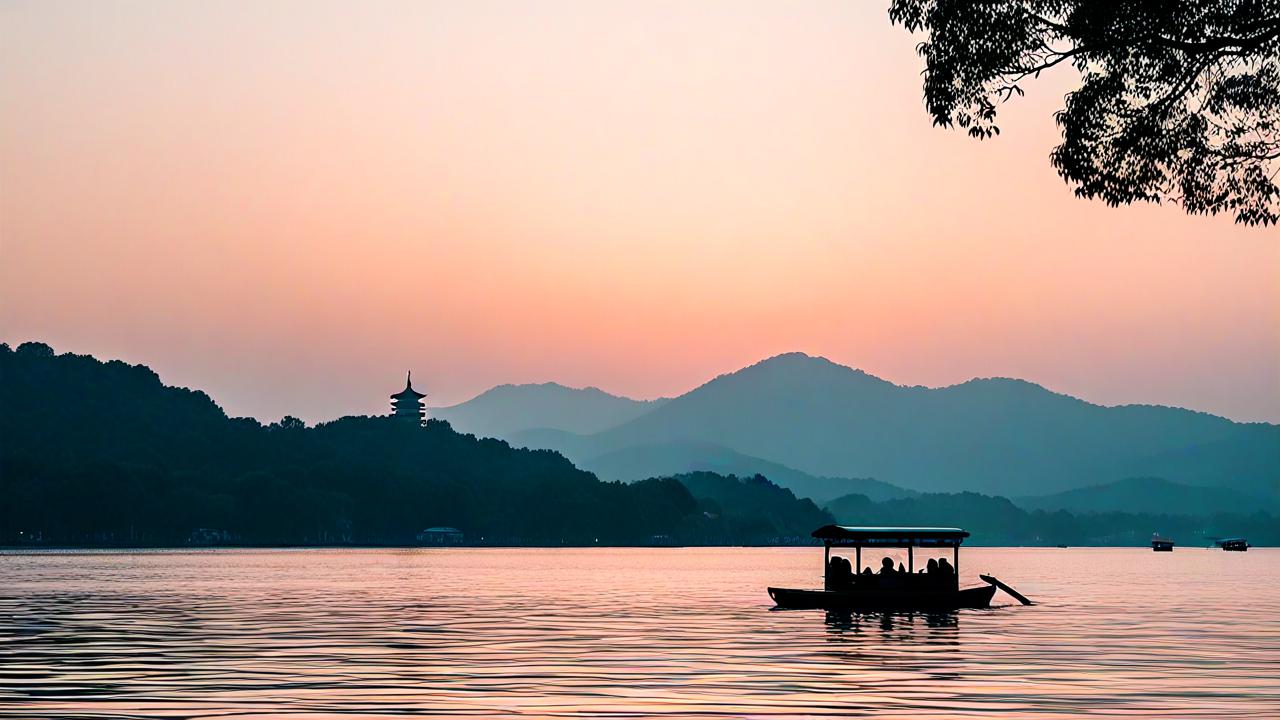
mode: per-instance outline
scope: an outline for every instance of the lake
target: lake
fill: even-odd
[[[766,585],[819,586],[821,548],[489,549],[420,549],[19,552],[0,554],[0,717],[114,718],[397,717],[412,713],[536,717],[969,717],[1050,718],[1105,716],[1203,718],[1280,717],[1280,549],[1232,553],[1192,547],[1161,555],[1144,549],[968,548],[961,551],[961,576],[993,573],[1038,603],[1024,608],[999,592],[996,609],[937,615],[829,615],[821,611],[771,611]]]

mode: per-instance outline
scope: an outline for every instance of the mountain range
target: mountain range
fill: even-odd
[[[502,386],[465,403],[433,412],[467,432],[503,438],[518,446],[553,449],[605,479],[629,480],[703,470],[746,475],[758,472],[820,503],[853,492],[878,500],[926,492],[972,491],[1015,498],[1043,497],[1139,477],[1158,478],[1178,486],[1230,489],[1228,497],[1274,505],[1280,500],[1280,426],[1263,423],[1239,423],[1205,413],[1172,407],[1146,405],[1102,406],[1061,394],[1027,381],[986,377],[946,387],[901,386],[819,357],[790,352],[720,376],[680,396],[653,402],[629,400],[594,389],[578,390],[557,385]]]
[[[1027,510],[1063,510],[1074,513],[1090,513],[1109,512],[1121,509],[1130,512],[1163,515],[1204,515],[1216,513],[1251,512],[1267,504],[1258,496],[1252,496],[1227,487],[1207,487],[1184,485],[1159,478],[1135,477],[1042,496],[1013,498],[1015,504]]]
[[[629,482],[602,481],[553,451],[515,448],[506,442],[457,432],[438,417],[421,425],[392,417],[348,417],[310,427],[291,416],[267,426],[251,418],[230,418],[203,392],[167,386],[149,368],[66,353],[59,356],[43,343],[27,342],[15,349],[0,345],[0,544],[162,546],[207,543],[262,545],[413,544],[417,531],[434,525],[462,528],[470,543],[519,545],[672,544],[766,544],[806,542],[811,528],[836,520],[853,524],[956,524],[972,530],[974,543],[1013,545],[1143,545],[1154,531],[1173,533],[1184,543],[1204,543],[1214,536],[1242,535],[1259,544],[1280,544],[1273,495],[1238,489],[1237,484],[1195,485],[1155,476],[1135,476],[1036,495],[925,491],[859,474],[817,475],[699,438],[623,445],[590,458],[597,472],[644,478]],[[581,391],[552,387],[562,413],[585,428],[649,407],[615,425],[584,434],[558,429],[515,431],[589,447],[628,434],[637,422],[685,403],[688,395],[651,407],[588,393],[610,412],[573,414],[573,400]],[[550,416],[529,403],[501,418],[511,427]],[[502,399],[530,396],[505,389],[487,398],[488,412],[502,411]],[[805,419],[794,412],[760,420],[770,428]],[[846,369],[831,374],[865,385],[868,377]],[[672,472],[702,462],[721,471]],[[1067,449],[1046,445],[1044,456],[1058,459]],[[917,447],[927,449],[942,440],[927,436]],[[790,357],[762,364],[814,362]],[[1228,433],[1227,444],[1248,447]],[[1227,422],[1227,429],[1258,429]],[[1214,457],[1197,461],[1211,468]],[[469,420],[485,419],[477,409]]]
[[[553,428],[570,433],[587,434],[616,426],[640,416],[665,404],[666,398],[649,401],[641,401],[609,394],[595,387],[577,389],[551,382],[537,384],[499,385],[464,403],[452,406],[432,408],[432,416],[447,421],[459,432],[504,439],[519,432],[535,428]]]

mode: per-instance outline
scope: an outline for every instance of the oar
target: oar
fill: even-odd
[[[1004,591],[1024,605],[1032,605],[1033,603],[1027,598],[1009,586],[993,576],[985,575],[978,576],[986,582]]]

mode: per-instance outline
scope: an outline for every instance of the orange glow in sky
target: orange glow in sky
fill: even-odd
[[[887,2],[704,0],[700,2],[562,0],[435,2],[94,3],[41,0],[0,6],[0,339],[147,363],[169,383],[204,388],[232,414],[317,420],[382,411],[410,367],[433,405],[461,401],[497,383],[553,380],[641,397],[678,394],[715,375],[788,350],[818,354],[903,384],[947,385],[976,376],[1017,376],[1102,404],[1138,402],[1180,405],[1244,420],[1280,421],[1280,234],[1156,205],[1115,209],[1075,198],[1047,163],[1058,134],[1051,117],[1073,80],[1069,67],[1028,86],[1030,96],[1003,109],[1002,137],[981,143],[931,125],[921,101],[917,39],[887,23]]]

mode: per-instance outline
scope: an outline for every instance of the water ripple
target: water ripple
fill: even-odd
[[[1280,552],[1264,549],[1242,554],[1180,548],[1170,556],[1123,549],[975,549],[966,551],[965,567],[998,574],[1040,603],[950,614],[854,614],[770,610],[765,585],[813,586],[821,555],[811,549],[736,549],[230,551],[99,553],[12,553],[0,555],[0,718],[388,718],[411,714],[541,717],[908,717],[912,718],[1113,716],[1197,718],[1280,717]]]

